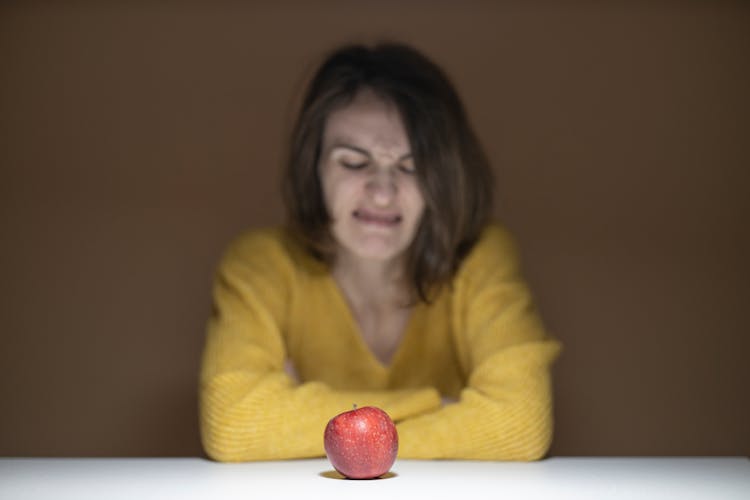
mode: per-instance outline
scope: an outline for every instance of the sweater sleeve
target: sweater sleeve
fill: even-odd
[[[320,382],[296,383],[284,370],[286,351],[283,332],[294,285],[294,265],[277,237],[264,233],[253,233],[236,241],[228,250],[217,271],[213,294],[214,311],[208,325],[199,386],[201,436],[204,448],[209,457],[221,461],[268,460],[323,456],[323,430],[331,417],[351,407],[352,403],[380,406],[395,419],[402,419],[437,408],[440,402],[439,394],[433,389],[422,389],[391,391],[337,391]]]
[[[498,460],[534,460],[542,458],[548,450],[552,436],[552,409],[549,367],[559,352],[559,343],[547,336],[541,321],[532,304],[529,290],[520,276],[518,262],[512,240],[506,232],[495,225],[486,231],[473,253],[465,260],[455,282],[453,309],[453,327],[459,359],[467,375],[468,382],[458,402],[428,414],[399,422],[400,448],[399,456],[403,458],[442,458]]]

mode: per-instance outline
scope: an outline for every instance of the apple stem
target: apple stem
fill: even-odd
[[[356,410],[357,408],[356,402],[354,405],[353,403],[353,410]]]

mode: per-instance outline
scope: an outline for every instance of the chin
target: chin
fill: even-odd
[[[384,239],[370,236],[371,237],[361,237],[353,240],[341,242],[341,246],[349,253],[357,258],[374,261],[388,261],[402,256],[405,252],[408,246],[399,241],[393,241],[388,238]]]
[[[389,261],[403,256],[408,249],[412,238],[410,232],[404,227],[389,231],[378,228],[364,227],[357,225],[346,225],[333,229],[333,234],[342,249],[356,258],[373,261]]]
[[[387,261],[392,260],[404,254],[404,250],[400,248],[394,248],[389,246],[379,245],[358,245],[355,247],[349,247],[350,252],[360,258],[373,261]]]

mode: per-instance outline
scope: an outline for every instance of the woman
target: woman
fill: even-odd
[[[208,328],[200,385],[202,439],[208,456],[223,462],[324,456],[322,433],[329,418],[356,405],[378,405],[395,420],[399,434],[399,457],[510,460],[534,460],[545,456],[552,435],[550,367],[559,345],[546,335],[521,276],[511,237],[501,226],[488,222],[492,181],[489,167],[452,86],[440,69],[412,48],[389,44],[373,47],[351,46],[336,51],[324,62],[311,82],[294,130],[284,192],[290,220],[286,228],[251,231],[232,243],[218,268],[214,291],[215,309]]]

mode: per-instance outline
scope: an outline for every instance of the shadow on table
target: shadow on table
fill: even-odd
[[[329,479],[347,480],[347,478],[338,472],[334,470],[330,470],[319,473],[319,476]],[[375,480],[388,479],[393,478],[397,476],[397,474],[389,471],[381,476],[370,480]]]

